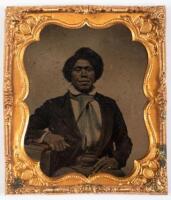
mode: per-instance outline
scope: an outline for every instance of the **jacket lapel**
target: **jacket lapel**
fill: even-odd
[[[70,130],[71,134],[73,134],[75,136],[81,137],[81,134],[76,123],[76,122],[73,111],[70,99],[69,92],[67,92],[64,96],[64,100],[61,106],[61,111],[62,115],[61,117],[65,124]]]
[[[103,147],[106,146],[106,145],[111,138],[113,129],[113,116],[112,112],[111,107],[106,104],[106,101],[105,101],[103,96],[98,93],[96,93],[95,98],[98,102],[100,107],[102,120],[102,136],[99,142],[99,149],[100,147],[101,151],[103,151]]]

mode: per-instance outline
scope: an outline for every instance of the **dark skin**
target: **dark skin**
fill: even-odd
[[[94,82],[95,82],[95,72],[93,67],[89,62],[89,61],[83,59],[79,59],[75,64],[72,71],[71,76],[71,81],[74,87],[79,91],[83,93],[88,93],[92,90]]]
[[[89,62],[88,60],[83,59],[79,59],[75,64],[72,71],[71,76],[71,80],[72,84],[76,89],[82,93],[88,94],[93,88],[93,84],[95,83],[95,72],[93,67]],[[88,163],[92,161],[96,161],[96,163],[94,166],[94,172],[95,172],[99,171],[102,167],[104,169],[112,166],[113,169],[117,168],[118,164],[116,160],[113,158],[105,157],[98,159],[95,155],[89,154],[85,154],[78,157],[78,163],[82,165],[82,166],[86,166],[86,163]],[[55,134],[54,134],[49,130],[47,128],[46,132],[49,133],[45,136],[44,141],[46,143],[50,146],[52,150],[60,151],[64,151],[65,149],[70,147],[70,145],[66,142],[62,136]]]

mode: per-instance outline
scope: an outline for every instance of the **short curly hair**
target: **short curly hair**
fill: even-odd
[[[69,58],[68,59],[65,63],[63,68],[63,72],[64,76],[67,81],[71,82],[71,76],[72,70],[74,66],[77,61],[77,60],[82,59],[88,60],[93,67],[95,72],[95,80],[98,80],[101,76],[103,72],[103,61],[101,57],[101,56],[91,49],[87,47],[82,47],[76,51],[74,55]]]

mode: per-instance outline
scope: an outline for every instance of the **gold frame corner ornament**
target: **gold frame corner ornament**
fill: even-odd
[[[165,46],[165,7],[161,6],[149,7],[123,7],[89,6],[60,6],[58,7],[8,7],[6,11],[6,30],[4,84],[4,104],[5,126],[5,147],[6,169],[6,191],[8,194],[33,193],[80,193],[117,192],[146,193],[167,193],[166,152],[166,133],[165,129],[166,117],[166,109]],[[59,179],[51,178],[44,175],[40,170],[39,163],[30,159],[24,151],[24,133],[27,126],[29,115],[29,109],[24,101],[29,91],[28,77],[24,68],[23,60],[24,52],[27,46],[33,42],[38,41],[41,30],[48,24],[55,24],[67,28],[77,29],[86,25],[92,28],[101,29],[112,26],[117,23],[121,23],[128,27],[132,34],[132,40],[141,42],[145,46],[148,56],[148,67],[145,75],[143,89],[148,100],[148,104],[144,111],[144,120],[148,131],[149,141],[149,150],[143,159],[134,161],[134,168],[131,175],[123,178],[114,177],[107,174],[98,174],[87,178],[75,173],[67,175]]]

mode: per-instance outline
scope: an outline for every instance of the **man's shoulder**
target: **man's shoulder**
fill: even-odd
[[[56,104],[59,105],[63,104],[67,96],[67,92],[66,94],[60,96],[54,97],[56,98],[47,99],[44,103],[44,105],[52,105]]]
[[[115,100],[113,98],[109,97],[97,92],[96,94],[96,98],[107,103],[116,104]]]
[[[55,97],[47,100],[47,102],[53,103],[54,102],[63,102],[64,98],[65,100],[66,94],[63,94],[65,95]]]
[[[112,98],[99,93],[96,93],[96,100],[101,104],[104,106],[109,108],[113,110],[117,113],[120,112],[119,106],[118,105],[116,101]]]

